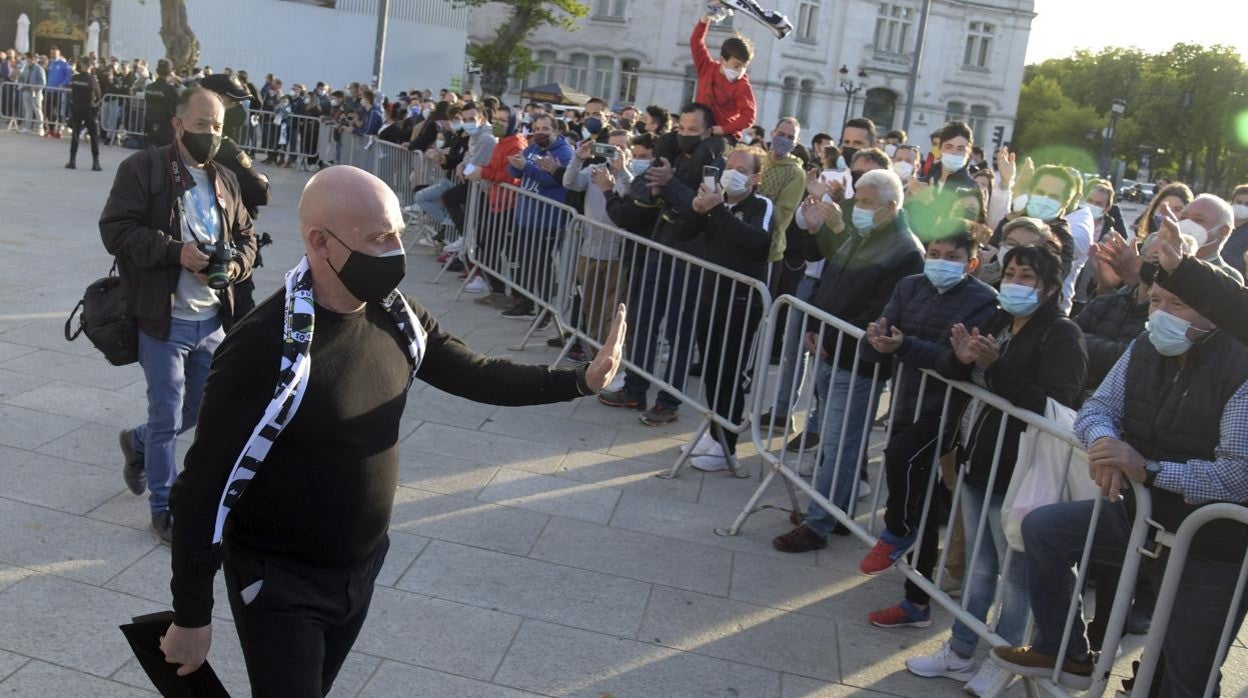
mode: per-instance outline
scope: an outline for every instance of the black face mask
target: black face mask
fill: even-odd
[[[199,165],[205,165],[213,159],[220,147],[222,140],[222,135],[214,133],[195,133],[184,131],[181,138],[181,142],[192,159]]]
[[[324,229],[327,233],[351,252],[341,269],[333,269],[348,292],[358,299],[365,302],[382,302],[393,294],[404,277],[406,270],[406,257],[401,248],[395,253],[377,257],[361,253],[349,247],[334,232]]]
[[[686,155],[690,155],[695,151],[702,140],[701,136],[678,135],[677,139],[679,150]]]
[[[1142,262],[1139,273],[1141,282],[1150,286],[1154,284],[1156,276],[1159,270],[1159,264],[1152,262]]]

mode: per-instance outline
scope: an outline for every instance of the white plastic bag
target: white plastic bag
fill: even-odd
[[[1071,447],[1067,442],[1048,433],[1029,426],[1020,435],[1017,461],[1002,506],[1003,529],[1009,545],[1018,552],[1023,550],[1021,526],[1027,515],[1037,508],[1059,502],[1092,499],[1099,495],[1099,490],[1090,477],[1087,454],[1081,449]],[[1075,411],[1049,398],[1046,405],[1046,417],[1066,429],[1074,428]]]

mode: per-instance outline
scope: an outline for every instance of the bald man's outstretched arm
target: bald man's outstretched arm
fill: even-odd
[[[416,377],[441,390],[477,402],[505,406],[545,404],[572,400],[585,394],[578,385],[576,368],[555,369],[542,365],[520,363],[505,359],[489,357],[474,351],[458,338],[444,331],[427,310],[409,299],[410,304],[428,334],[426,353]]]

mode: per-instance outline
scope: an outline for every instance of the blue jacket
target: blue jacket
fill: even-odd
[[[54,61],[50,61],[47,70],[47,82],[49,87],[64,87],[68,85],[72,79],[73,71],[69,63],[63,59],[59,59]]]
[[[375,105],[370,110],[366,112],[361,126],[355,128],[352,132],[358,135],[376,135],[380,130],[385,121],[379,106]]]
[[[520,179],[520,188],[539,197],[564,204],[567,194],[560,172],[548,173],[538,167],[535,162],[541,157],[549,156],[556,160],[560,169],[566,168],[574,155],[574,149],[563,136],[557,136],[546,149],[532,143],[522,152],[526,162],[523,170],[508,166],[509,174]],[[562,226],[563,213],[542,205],[531,196],[518,196],[515,208],[515,221],[518,227],[525,230],[552,231]]]
[[[969,330],[984,327],[997,309],[997,295],[995,289],[970,275],[944,293],[940,293],[923,273],[904,277],[898,282],[882,313],[883,317],[905,335],[902,346],[892,355],[906,366],[895,388],[894,399],[898,403],[895,413],[898,424],[912,424],[922,376],[920,369],[935,369],[938,356],[952,351],[950,340],[951,326],[960,322]],[[944,391],[938,382],[929,380],[925,390],[921,416],[939,415],[943,407]],[[864,337],[861,343],[862,358],[870,361],[887,362],[888,358],[874,350]],[[955,408],[964,394],[955,391],[951,399]]]

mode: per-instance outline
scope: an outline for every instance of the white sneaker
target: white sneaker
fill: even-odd
[[[975,696],[983,696],[992,685],[998,678],[1003,671],[1001,667],[989,659],[983,662],[978,671],[974,676],[964,687],[964,691]]]
[[[478,275],[473,277],[464,287],[464,291],[468,293],[479,294],[488,292],[490,289],[489,283],[482,277]]]
[[[604,392],[612,392],[622,390],[625,385],[626,376],[625,371],[618,371],[611,383]]]
[[[697,456],[691,457],[690,462],[694,468],[704,472],[715,472],[727,470],[728,468],[727,458],[722,453],[722,447],[716,445],[721,453]]]
[[[868,482],[864,480],[861,480],[858,488],[858,499],[865,499],[871,496],[873,490]]]
[[[693,456],[714,455],[722,456],[722,446],[714,439],[708,429],[693,445],[687,444],[683,445],[680,450],[682,454],[689,453]]]
[[[805,477],[811,477],[814,473],[816,458],[817,457],[807,452],[799,461],[797,471],[800,476]]]
[[[458,253],[462,251],[464,246],[463,238],[459,239],[447,244],[443,249],[444,252]]]
[[[932,654],[906,660],[906,667],[912,673],[920,677],[929,678],[943,677],[965,682],[970,680],[976,671],[972,659],[959,657],[951,648],[947,640],[937,651]]]

